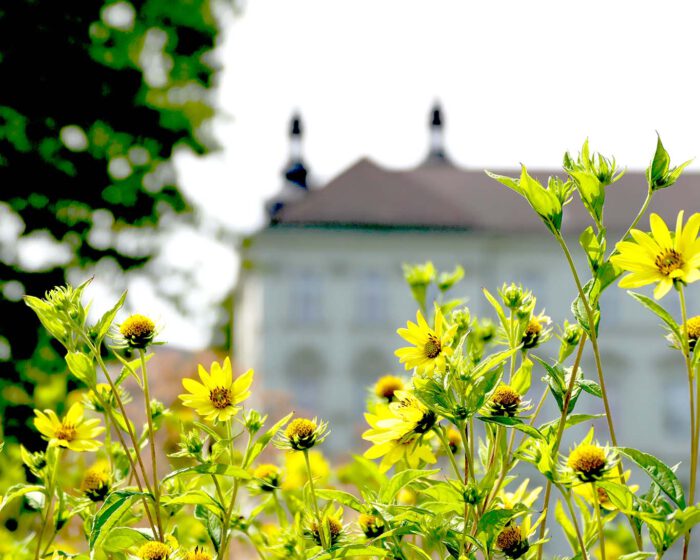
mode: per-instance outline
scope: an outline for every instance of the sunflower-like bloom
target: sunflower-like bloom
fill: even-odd
[[[457,328],[456,324],[448,327],[440,310],[436,307],[435,316],[435,329],[430,328],[419,309],[416,316],[417,323],[407,321],[407,328],[401,328],[396,332],[403,338],[414,346],[404,347],[396,350],[395,354],[405,366],[406,370],[415,368],[420,373],[430,374],[436,370],[444,371],[446,357],[454,352],[450,345]]]
[[[683,210],[677,215],[676,232],[672,235],[662,218],[655,213],[650,216],[651,235],[636,229],[629,231],[634,241],[622,241],[616,245],[618,254],[611,257],[613,264],[631,273],[621,279],[619,286],[623,288],[634,288],[655,283],[654,296],[657,300],[666,295],[676,280],[687,285],[700,279],[700,241],[697,234],[700,229],[700,213],[694,213],[683,227]]]
[[[377,397],[386,399],[390,403],[394,398],[395,392],[404,389],[405,385],[404,381],[399,377],[391,375],[385,375],[377,381],[374,387],[374,392]]]
[[[49,447],[64,447],[74,451],[96,451],[103,443],[95,438],[105,431],[104,427],[99,426],[100,419],[84,419],[82,404],[75,403],[71,407],[63,419],[59,419],[54,411],[48,410],[43,411],[35,410],[34,425],[49,443]]]
[[[192,551],[187,553],[186,560],[213,560],[210,554],[206,552],[204,548],[197,547]]]
[[[527,553],[530,547],[528,540],[521,527],[513,523],[505,526],[502,531],[498,534],[496,541],[497,548],[509,559],[516,559],[520,558]]]
[[[162,542],[154,541],[150,541],[141,546],[138,551],[138,556],[143,560],[167,560],[171,552],[170,546]]]
[[[108,463],[100,461],[87,470],[81,482],[80,489],[84,495],[94,502],[100,501],[104,499],[109,491],[111,482],[111,474]]]
[[[250,387],[252,383],[254,374],[253,369],[249,370],[234,380],[230,360],[226,358],[222,366],[217,362],[212,363],[210,372],[206,371],[202,365],[197,368],[202,383],[185,377],[182,382],[184,387],[190,393],[178,395],[184,405],[195,409],[197,413],[209,421],[216,422],[224,422],[235,416],[241,408],[238,404],[246,400],[251,394]]]
[[[509,385],[501,383],[492,394],[487,406],[487,413],[492,416],[503,416],[512,417],[516,415],[520,407],[522,400],[521,395]]]
[[[612,454],[608,448],[602,447],[596,443],[592,442],[584,442],[573,449],[570,453],[565,465],[575,477],[580,481],[584,483],[589,483],[604,479],[617,463],[617,459]]]
[[[361,513],[358,518],[358,524],[366,537],[369,538],[376,538],[385,532],[385,525],[381,517],[373,514]]]
[[[134,314],[127,318],[119,327],[119,332],[125,344],[134,349],[144,349],[153,342],[153,340],[156,335],[156,325],[149,317],[139,314]]]
[[[320,526],[316,519],[312,519],[308,524],[306,535],[312,539],[314,543],[320,546],[322,545],[321,531],[325,532],[330,541],[329,545],[335,545],[342,535],[344,529],[342,521],[342,509],[334,514],[329,513],[323,515]]]
[[[422,442],[422,436],[432,428],[437,419],[436,415],[425,407],[411,394],[404,391],[396,391],[397,400],[388,405],[377,406],[374,414],[366,413],[365,417],[371,428],[363,433],[363,438],[375,444],[365,452],[364,456],[371,459],[383,457],[380,466],[380,471],[385,472],[401,459],[405,459],[412,468],[417,468],[421,461],[434,464],[436,459],[430,447]]]
[[[551,323],[551,317],[544,315],[544,311],[537,315],[532,315],[526,327],[521,341],[524,349],[532,349],[547,341],[551,332],[551,328],[547,328]]]
[[[542,489],[541,487],[537,487],[531,490],[528,489],[529,479],[525,479],[514,492],[507,492],[505,488],[500,490],[497,496],[500,503],[504,509],[515,509],[516,506],[523,505],[529,509],[532,508]]]
[[[253,471],[253,477],[257,479],[257,484],[261,491],[266,492],[272,492],[280,487],[281,477],[281,473],[280,468],[273,464],[261,464]]]
[[[278,435],[275,445],[281,449],[288,449],[296,451],[305,451],[324,441],[329,433],[327,422],[323,421],[319,422],[317,418],[311,420],[304,418],[297,418],[288,424],[284,432]]]

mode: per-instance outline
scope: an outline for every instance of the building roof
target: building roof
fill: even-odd
[[[414,228],[474,230],[495,233],[542,232],[543,225],[524,199],[487,176],[482,170],[460,168],[448,163],[428,163],[410,170],[388,170],[367,159],[361,159],[322,188],[310,191],[307,196],[283,208],[276,217],[276,226],[354,227],[359,228]],[[618,182],[608,187],[606,194],[605,223],[609,230],[625,230],[636,215],[646,195],[646,182],[643,171],[628,171]],[[656,193],[649,209],[674,222],[678,210],[693,212],[700,209],[700,174],[688,172],[672,187]],[[565,209],[563,229],[581,230],[592,222],[576,195],[573,200]],[[563,175],[561,170],[530,170],[531,174],[544,183],[549,175]],[[516,177],[520,171],[489,169],[494,173]]]

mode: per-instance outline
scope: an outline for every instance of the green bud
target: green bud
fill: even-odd
[[[244,419],[244,423],[248,432],[252,435],[258,432],[263,426],[268,415],[263,416],[256,410],[250,409],[247,413]]]

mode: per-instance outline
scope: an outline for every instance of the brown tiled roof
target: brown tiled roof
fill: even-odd
[[[303,199],[283,208],[277,217],[277,225],[300,226],[332,226],[470,229],[491,232],[542,232],[543,226],[526,201],[506,187],[488,177],[482,170],[458,168],[448,163],[426,164],[410,170],[398,171],[384,169],[368,159],[362,159],[332,180],[323,188],[311,192]],[[612,230],[624,230],[635,216],[646,195],[646,183],[643,171],[628,171],[622,179],[606,190],[605,226]],[[656,193],[650,209],[659,213],[667,220],[673,221],[679,209],[694,212],[700,210],[700,173],[685,173],[675,186]],[[590,224],[590,218],[575,195],[574,200],[565,208],[563,228],[578,231]],[[563,173],[555,170],[531,170],[531,174],[545,183],[548,176]],[[516,177],[520,171],[490,169],[494,173]]]

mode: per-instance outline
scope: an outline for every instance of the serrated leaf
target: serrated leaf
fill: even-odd
[[[362,505],[359,499],[355,496],[345,491],[329,489],[316,489],[315,494],[322,499],[327,500],[334,501],[349,507],[356,511],[362,511]]]
[[[380,489],[379,496],[379,501],[383,503],[387,503],[391,502],[400,490],[410,483],[422,478],[426,478],[440,472],[440,469],[427,470],[417,469],[407,469],[394,475],[385,486]]]
[[[480,416],[478,419],[486,423],[490,423],[514,428],[530,436],[540,439],[545,439],[542,433],[534,427],[524,423],[521,418],[504,416],[500,417],[498,416],[492,417]]]
[[[627,291],[628,294],[660,318],[676,336],[678,340],[682,339],[679,327],[678,325],[671,315],[661,306],[653,300],[645,295],[630,291]]]
[[[95,346],[99,347],[102,341],[108,332],[118,312],[123,306],[127,293],[126,289],[114,306],[106,312],[102,316],[93,328],[93,332],[95,333]]]
[[[673,471],[664,463],[652,455],[632,448],[622,447],[616,449],[622,454],[630,459],[648,474],[649,476],[670,499],[681,509],[685,509],[686,505],[683,488],[680,482]]]
[[[128,511],[135,499],[143,496],[152,497],[148,493],[123,490],[118,490],[109,494],[107,498],[101,507],[96,513],[91,527],[89,539],[89,546],[91,551],[99,547],[104,539],[109,533],[111,529],[115,528],[124,514]]]
[[[277,433],[281,427],[287,423],[294,413],[293,411],[281,419],[267,431],[256,440],[249,453],[247,463],[243,466],[248,468],[266,447]]]
[[[602,390],[600,386],[597,382],[587,379],[579,379],[578,383],[582,390],[590,394],[599,398],[602,398]]]

